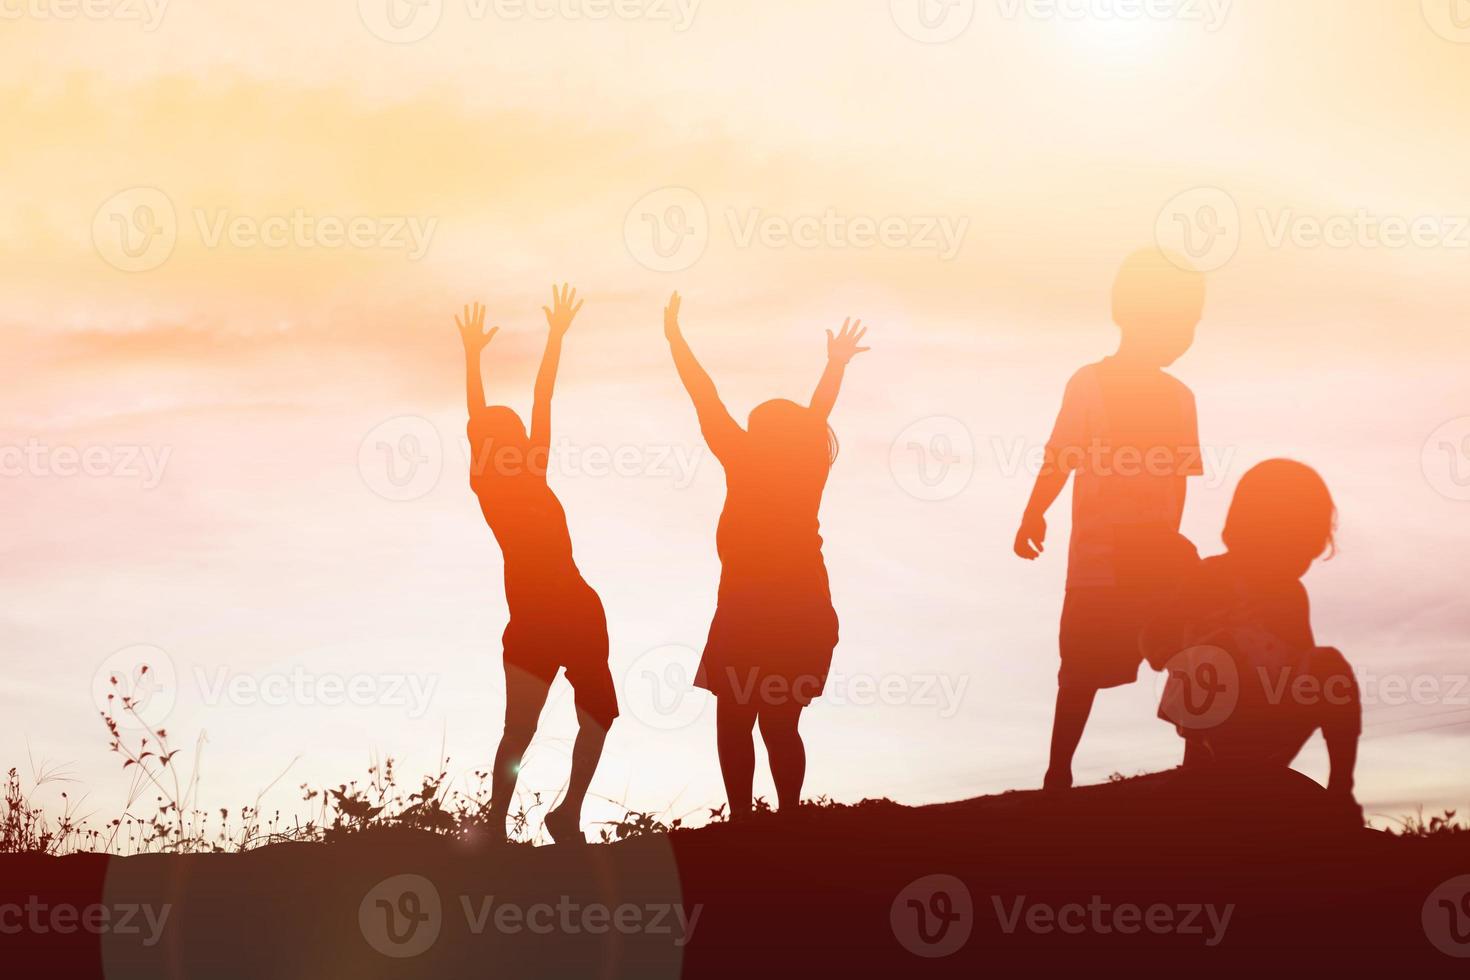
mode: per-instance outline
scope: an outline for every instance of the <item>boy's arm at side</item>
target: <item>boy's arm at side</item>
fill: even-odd
[[[1014,552],[1023,559],[1034,560],[1043,552],[1047,529],[1045,515],[1064,489],[1072,472],[1076,449],[1084,446],[1090,429],[1088,406],[1092,389],[1089,368],[1084,368],[1071,377],[1066,387],[1056,422],[1046,445],[1043,464],[1036,480],[1014,543]]]
[[[1047,528],[1045,515],[1064,489],[1071,473],[1059,465],[1056,453],[1048,447],[1043,467],[1037,477],[1014,543],[1014,551],[1020,557],[1027,560],[1035,560],[1043,552]]]

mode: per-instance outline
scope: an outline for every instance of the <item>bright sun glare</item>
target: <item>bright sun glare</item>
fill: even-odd
[[[1122,59],[1138,56],[1144,56],[1166,44],[1170,29],[1169,22],[1154,18],[1132,18],[1091,16],[1074,20],[1064,21],[1059,27],[1074,45],[1092,55],[1110,59]]]

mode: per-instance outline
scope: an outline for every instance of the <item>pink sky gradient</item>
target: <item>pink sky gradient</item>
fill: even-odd
[[[1192,490],[1185,531],[1212,553],[1234,482],[1254,461],[1289,454],[1321,469],[1343,512],[1339,555],[1308,576],[1320,640],[1342,647],[1371,683],[1359,795],[1375,814],[1469,804],[1464,761],[1470,727],[1470,554],[1470,403],[1464,373],[1470,230],[1463,103],[1470,49],[1436,32],[1417,5],[1236,0],[1223,24],[1049,20],[981,2],[969,29],[946,44],[922,44],[900,30],[885,3],[792,2],[775,9],[705,0],[686,31],[660,21],[478,19],[447,1],[439,29],[418,44],[385,44],[350,5],[179,3],[156,24],[22,17],[0,35],[6,207],[0,209],[0,324],[10,348],[0,447],[39,446],[44,463],[5,472],[0,761],[65,763],[87,786],[88,807],[111,816],[126,796],[92,694],[114,651],[145,643],[168,652],[173,743],[189,758],[202,731],[202,803],[238,807],[291,766],[263,805],[293,811],[299,783],[337,785],[391,753],[405,774],[432,770],[443,747],[456,774],[487,764],[502,712],[500,557],[466,484],[461,363],[452,312],[478,298],[504,328],[489,355],[488,392],[526,411],[550,283],[569,278],[588,298],[564,354],[556,413],[565,464],[554,472],[584,573],[610,611],[614,669],[627,703],[593,790],[603,816],[627,806],[682,816],[721,803],[711,705],[693,692],[668,716],[653,706],[648,672],[693,662],[713,610],[721,471],[706,454],[661,336],[660,308],[673,288],[685,294],[685,331],[738,417],[765,397],[807,398],[822,368],[824,329],[861,315],[874,350],[853,365],[833,419],[843,449],[824,498],[823,533],[841,630],[832,695],[808,712],[809,794],[926,802],[1039,785],[1054,689],[1067,508],[1055,508],[1050,554],[1031,567],[1009,553],[1031,474],[1024,454],[1044,441],[1069,373],[1112,350],[1107,289],[1122,257],[1151,241],[1177,194],[1215,187],[1233,204],[1239,251],[1209,274],[1210,301],[1197,345],[1174,371],[1195,391],[1214,467]],[[1083,780],[1174,765],[1180,742],[1154,715],[1158,688],[1150,676],[1103,698],[1077,762]],[[315,218],[415,219],[432,230],[421,258],[394,247],[210,245],[206,229],[223,215],[255,224],[299,210]],[[738,228],[757,214],[784,224],[831,211],[848,219],[946,220],[965,231],[951,259],[924,247],[741,244]],[[709,217],[703,257],[673,274],[647,268],[648,243],[624,232],[633,204],[665,188],[691,189]],[[178,244],[156,267],[121,272],[93,220],[140,187],[161,190],[172,206]],[[423,704],[328,705],[294,691],[276,705],[237,692],[302,673],[343,682],[414,678],[431,692]],[[559,681],[521,788],[556,792],[574,730],[569,688]],[[408,501],[388,500],[378,442],[414,433],[440,475]],[[1314,246],[1310,227],[1363,215],[1440,229],[1441,240],[1391,247],[1372,237]],[[956,475],[944,494],[923,487],[922,450],[951,446]],[[67,449],[105,451],[109,472],[65,477],[53,472]],[[156,481],[125,466],[135,450],[163,462]],[[587,451],[621,452],[622,472],[602,473]],[[1315,742],[1300,765],[1321,777],[1326,755]]]

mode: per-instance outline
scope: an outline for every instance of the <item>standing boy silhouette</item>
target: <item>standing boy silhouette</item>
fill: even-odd
[[[1135,682],[1142,658],[1139,639],[1142,627],[1168,593],[1176,570],[1197,554],[1179,532],[1189,477],[1203,474],[1194,397],[1188,387],[1164,371],[1192,346],[1205,301],[1205,278],[1156,248],[1137,251],[1124,262],[1113,288],[1112,313],[1122,337],[1116,354],[1078,370],[1067,385],[1058,419],[1013,546],[1017,556],[1033,561],[1042,553],[1047,530],[1045,514],[1075,472],[1073,523],[1066,590],[1060,630],[1061,663],[1046,789],[1066,789],[1072,785],[1072,761],[1098,691]]]

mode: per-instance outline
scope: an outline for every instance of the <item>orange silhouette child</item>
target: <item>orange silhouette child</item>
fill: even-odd
[[[732,820],[751,814],[755,757],[752,731],[758,720],[782,812],[790,814],[799,806],[806,765],[799,725],[801,711],[823,692],[838,637],[838,620],[831,600],[818,519],[821,498],[837,448],[828,423],[849,360],[869,348],[859,346],[866,330],[849,320],[836,337],[828,330],[828,363],[808,407],[777,398],[755,407],[744,430],[731,416],[683,336],[679,324],[680,296],[674,293],[663,317],[678,374],[694,402],[704,439],[725,470],[728,493],[716,535],[722,567],[717,606],[695,682],[717,696],[717,748]]]
[[[1298,462],[1277,458],[1249,470],[1238,487],[1222,534],[1227,553],[1199,562],[1184,578],[1175,596],[1143,632],[1143,647],[1153,667],[1171,671],[1160,713],[1187,740],[1185,767],[1213,775],[1249,779],[1255,772],[1289,766],[1315,730],[1322,730],[1330,757],[1329,791],[1361,824],[1361,811],[1352,797],[1362,714],[1360,690],[1350,667],[1339,650],[1317,647],[1310,619],[1309,596],[1301,580],[1314,562],[1332,549],[1337,512],[1328,488],[1316,470]]]
[[[473,487],[485,517],[503,552],[506,600],[511,617],[502,637],[506,683],[506,714],[503,734],[495,757],[489,817],[497,835],[502,835],[521,760],[535,733],[538,719],[559,668],[565,667],[568,681],[573,685],[579,722],[566,798],[545,819],[546,829],[556,841],[579,839],[581,809],[618,707],[608,663],[609,643],[605,612],[597,594],[584,580],[575,564],[565,512],[547,481],[551,433],[551,402],[564,338],[582,304],[571,288],[553,289],[553,306],[543,307],[550,330],[535,386],[530,435],[516,412],[505,406],[485,406],[480,355],[500,328],[484,329],[484,307],[476,303],[456,319],[465,345]]]
[[[1059,415],[1014,544],[1015,554],[1032,561],[1044,550],[1047,511],[1075,473],[1068,575],[1060,629],[1061,664],[1046,789],[1072,786],[1072,760],[1099,690],[1135,682],[1140,664],[1139,633],[1148,616],[1173,584],[1180,561],[1198,556],[1179,532],[1189,477],[1203,473],[1193,392],[1164,370],[1191,347],[1206,299],[1204,278],[1156,249],[1136,252],[1125,261],[1113,287],[1112,313],[1122,337],[1116,354],[1078,370],[1067,385]]]

